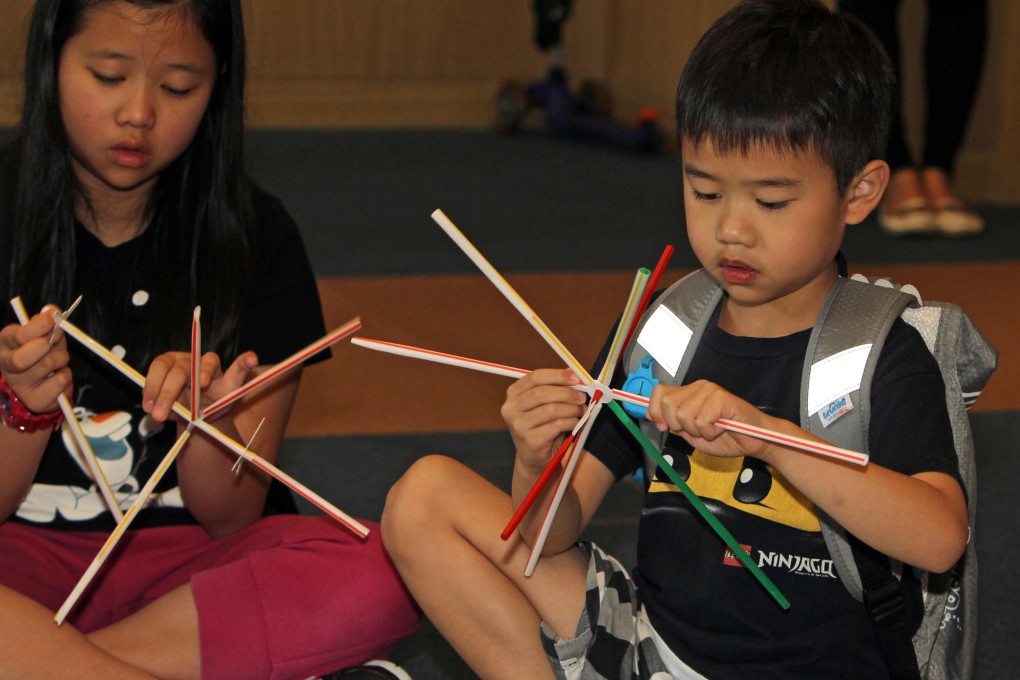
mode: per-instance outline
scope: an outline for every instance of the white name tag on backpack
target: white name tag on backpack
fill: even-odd
[[[809,416],[821,412],[819,417],[825,427],[853,408],[849,395],[860,388],[867,360],[873,346],[871,343],[850,348],[811,365],[807,403]]]
[[[659,365],[671,375],[675,376],[693,333],[675,314],[664,306],[658,306],[644,325],[637,339],[637,343],[649,353]]]

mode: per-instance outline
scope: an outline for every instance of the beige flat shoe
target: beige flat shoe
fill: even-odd
[[[984,219],[973,210],[965,206],[959,199],[949,197],[936,205],[935,216],[935,223],[939,232],[948,236],[960,237],[980,234],[984,228]]]
[[[936,214],[924,197],[916,197],[903,202],[896,207],[890,208],[883,203],[879,208],[877,218],[880,225],[886,232],[895,235],[911,235],[935,233],[938,228],[936,222]]]

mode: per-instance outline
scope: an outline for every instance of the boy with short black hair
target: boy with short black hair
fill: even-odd
[[[714,423],[724,418],[808,439],[818,439],[800,427],[801,373],[812,328],[840,273],[837,258],[846,225],[860,223],[880,201],[890,173],[882,154],[895,80],[885,54],[864,26],[812,0],[749,0],[732,9],[710,28],[690,56],[677,91],[677,129],[683,165],[688,237],[705,271],[724,291],[681,384],[660,383],[652,392],[646,426],[677,471],[793,603],[783,611],[732,558],[673,484],[659,474],[650,479],[639,527],[637,566],[632,579],[618,562],[579,538],[612,484],[642,465],[642,447],[607,413],[591,432],[532,578],[522,573],[544,513],[532,511],[519,526],[519,536],[502,543],[500,530],[585,409],[586,396],[572,389],[579,379],[568,369],[537,370],[510,386],[502,411],[517,449],[511,497],[460,464],[438,456],[420,459],[391,490],[383,518],[383,537],[402,575],[430,619],[482,677],[648,678],[653,677],[887,677],[872,621],[834,574],[817,516],[824,511],[867,546],[902,563],[935,573],[950,569],[965,549],[968,521],[939,369],[916,330],[897,319],[885,340],[872,384],[869,447],[872,463],[859,468],[723,430]],[[647,353],[663,371],[681,340],[642,329],[628,351],[628,361]],[[907,587],[909,605],[920,605],[920,591]],[[552,492],[549,488],[534,506],[545,508]]]

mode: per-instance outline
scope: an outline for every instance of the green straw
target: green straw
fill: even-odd
[[[656,462],[659,467],[677,487],[703,518],[732,551],[735,556],[744,564],[783,609],[789,609],[790,603],[774,584],[729,532],[689,487],[644,433],[623,410],[616,401],[612,400],[607,404],[624,425],[637,439]]]

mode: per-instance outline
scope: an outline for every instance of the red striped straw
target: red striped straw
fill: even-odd
[[[527,370],[431,350],[426,350],[407,345],[357,337],[350,342],[367,348],[408,357],[462,367],[512,378],[519,378],[531,372]],[[870,458],[867,454],[768,430],[730,420],[722,419],[715,424],[719,427],[808,452],[814,453],[865,466]],[[648,407],[650,398],[613,388],[611,392],[615,400]],[[574,389],[587,392],[590,388],[579,383]]]
[[[194,310],[191,337],[191,407],[193,418],[197,420],[203,417],[200,405],[201,389],[200,385],[201,375],[200,371],[201,361],[201,339],[200,316],[201,308],[197,305]]]
[[[202,417],[211,417],[234,402],[253,391],[270,380],[293,368],[310,357],[360,329],[362,325],[360,318],[356,317],[348,322],[279,363],[268,369],[238,388],[217,400],[204,409]]]

